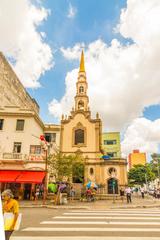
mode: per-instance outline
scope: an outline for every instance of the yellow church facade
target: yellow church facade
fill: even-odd
[[[96,183],[105,187],[107,193],[112,194],[113,192],[118,193],[120,188],[127,185],[127,166],[126,159],[118,158],[106,159],[100,158],[102,149],[101,141],[102,139],[102,122],[97,112],[96,118],[92,119],[90,110],[89,105],[89,99],[87,93],[88,86],[85,69],[84,60],[84,55],[82,50],[79,72],[76,85],[75,106],[73,107],[70,115],[65,117],[62,114],[61,124],[60,151],[64,154],[73,154],[77,153],[82,154],[85,164],[84,182],[92,181]]]

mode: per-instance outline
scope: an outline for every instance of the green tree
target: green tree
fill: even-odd
[[[138,165],[134,165],[134,167],[129,170],[128,175],[129,183],[132,184],[142,184],[146,182],[147,180],[147,182],[151,181],[155,179],[155,174],[152,170],[152,168],[150,164],[146,164],[145,166],[140,164]]]
[[[72,174],[73,182],[82,183],[84,180],[84,161],[83,161],[79,159],[79,160],[73,163],[72,170]]]
[[[84,171],[84,160],[82,156],[78,154],[73,154],[67,155],[63,154],[59,151],[56,152],[58,153],[49,156],[48,159],[48,167],[50,174],[54,176],[55,177],[57,181],[62,181],[64,178],[65,177],[69,179],[73,178],[73,180],[78,180],[76,181],[81,182],[83,181]]]

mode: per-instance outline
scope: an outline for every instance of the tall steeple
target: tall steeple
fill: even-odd
[[[84,54],[82,49],[80,64],[78,75],[78,77],[76,85],[76,89],[75,104],[75,111],[89,111],[89,107],[88,106],[89,100],[87,95],[87,91],[88,85],[86,80],[86,76],[84,60]]]
[[[80,65],[79,72],[85,72],[84,58],[84,54],[83,49],[81,55]]]

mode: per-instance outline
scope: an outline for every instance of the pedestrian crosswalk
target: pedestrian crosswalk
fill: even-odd
[[[135,240],[159,240],[160,236],[160,209],[111,209],[109,210],[70,210],[66,211],[59,215],[46,220],[41,221],[38,226],[31,226],[23,228],[17,236],[12,236],[11,240],[74,240],[72,239],[81,240]]]

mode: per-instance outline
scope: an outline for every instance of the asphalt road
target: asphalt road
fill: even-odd
[[[23,219],[20,231],[14,233],[10,240],[74,240],[72,239],[81,240],[123,240],[121,239],[130,240],[156,240],[160,239],[160,209],[121,209],[99,210],[65,210],[41,208],[25,208],[27,209],[22,209]]]

